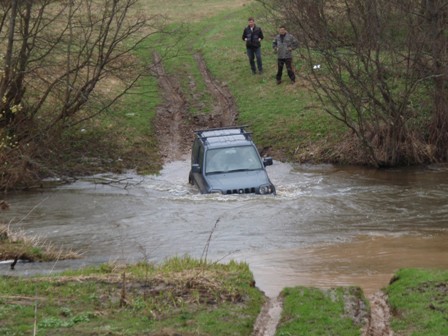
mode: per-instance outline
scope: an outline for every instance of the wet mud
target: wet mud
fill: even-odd
[[[180,158],[188,150],[188,146],[191,141],[186,141],[191,138],[191,130],[185,122],[186,115],[188,107],[188,103],[181,91],[179,80],[174,76],[166,73],[160,54],[154,53],[153,58],[152,74],[157,78],[160,90],[163,97],[163,103],[157,107],[157,111],[155,121],[155,127],[158,140],[160,153],[166,163]]]
[[[219,82],[217,79],[213,78],[207,67],[202,55],[198,53],[194,55],[194,56],[201,74],[208,90],[212,96],[215,103],[212,114],[210,116],[210,121],[207,126],[212,128],[217,127],[234,126],[238,115],[236,103],[228,87]]]
[[[278,297],[268,298],[266,302],[263,306],[261,311],[255,323],[253,332],[251,336],[271,336],[275,335],[276,329],[278,324],[280,320],[282,309],[282,300],[280,296],[276,296]]]
[[[389,306],[387,302],[387,296],[383,291],[379,291],[368,297],[370,304],[370,315],[365,329],[361,336],[393,336],[393,332],[390,327],[390,319],[391,315]]]

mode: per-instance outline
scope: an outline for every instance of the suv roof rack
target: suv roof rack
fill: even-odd
[[[252,140],[251,136],[252,134],[251,132],[247,132],[244,128],[248,126],[245,125],[241,126],[233,126],[217,128],[206,129],[198,130],[193,131],[202,141],[206,142],[210,138],[229,137],[226,139],[222,141],[226,141],[247,140]],[[243,139],[239,135],[243,135]],[[211,133],[209,134],[203,134],[205,133]]]
[[[194,133],[200,133],[210,131],[226,130],[235,129],[240,129],[241,131],[245,131],[244,128],[248,127],[247,125],[243,125],[241,126],[228,126],[224,127],[212,128],[196,130],[195,129]]]

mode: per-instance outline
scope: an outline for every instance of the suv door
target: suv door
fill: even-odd
[[[199,139],[195,139],[192,150],[191,164],[191,168],[189,177],[189,181],[192,185],[196,184],[202,193],[207,192],[207,186],[203,175],[204,173],[204,147],[202,143]]]

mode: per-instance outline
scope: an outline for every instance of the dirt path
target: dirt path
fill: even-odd
[[[235,125],[237,114],[236,104],[228,88],[222,85],[215,79],[211,75],[205,64],[203,57],[199,54],[195,54],[194,56],[201,74],[208,90],[213,99],[214,104],[212,113],[202,113],[198,111],[193,118],[188,112],[189,102],[181,88],[180,81],[177,77],[166,72],[163,65],[163,60],[156,52],[153,56],[152,74],[157,78],[160,89],[163,95],[163,103],[158,107],[155,122],[155,128],[159,143],[159,149],[164,162],[168,162],[181,159],[190,149],[194,129],[207,128],[212,128]]]
[[[228,88],[212,77],[201,54],[195,54],[195,58],[197,62],[200,72],[204,80],[208,90],[213,97],[215,103],[212,115],[213,122],[211,122],[211,127],[217,127],[230,126],[234,125],[238,114],[235,101]]]
[[[253,332],[251,336],[274,336],[275,334],[278,323],[280,320],[282,308],[282,302],[279,296],[275,298],[269,298],[262,308],[262,309],[255,323]]]
[[[152,73],[158,80],[159,86],[163,95],[163,104],[158,106],[155,121],[155,128],[159,143],[159,148],[161,155],[165,162],[173,161],[181,158],[186,151],[186,146],[190,143],[191,135],[183,121],[185,117],[188,106],[187,102],[180,89],[180,83],[175,77],[167,74],[164,68],[160,55],[156,53],[153,56],[153,62]]]
[[[390,328],[389,322],[390,318],[390,309],[387,302],[387,296],[383,291],[379,291],[369,297],[370,305],[370,316],[365,315],[366,310],[361,308],[359,300],[352,298],[347,300],[346,313],[358,323],[363,323],[363,321],[367,321],[362,333],[362,336],[393,336],[393,332]],[[261,311],[255,323],[252,336],[275,336],[277,326],[280,320],[282,309],[282,301],[280,297],[268,298]]]
[[[370,318],[364,332],[361,336],[393,336],[393,333],[391,329],[389,324],[390,318],[390,309],[387,302],[387,296],[383,291],[379,291],[369,297],[371,309]]]

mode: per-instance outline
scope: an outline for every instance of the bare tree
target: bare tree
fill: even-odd
[[[164,32],[165,17],[159,16],[147,16],[139,10],[139,0],[0,0],[0,188],[5,189],[25,180],[27,185],[39,180],[39,171],[45,171],[47,175],[55,173],[41,161],[47,158],[49,141],[59,141],[62,131],[95,117],[107,110],[134,86],[142,75],[150,75],[147,67],[150,61],[136,56],[136,51],[150,35]]]
[[[11,133],[20,138],[29,133],[29,124],[36,122],[38,116],[42,127],[45,131],[58,126],[68,126],[96,115],[111,105],[132,86],[143,72],[144,66],[132,53],[148,35],[160,30],[157,19],[137,14],[135,7],[137,0],[13,0],[0,2],[0,40],[5,47],[1,52],[5,55],[0,65],[3,70],[0,74],[0,131]],[[110,89],[107,95],[101,95],[103,86],[112,81],[118,82],[117,88]]]
[[[423,28],[422,41],[424,45],[425,54],[419,59],[419,64],[421,64],[425,72],[434,77],[433,84],[432,121],[430,127],[429,143],[435,147],[435,155],[440,159],[445,161],[448,160],[448,52],[448,39],[447,35],[448,25],[448,1],[444,0],[422,0],[421,5],[421,25]]]
[[[300,37],[302,44],[301,53],[309,70],[306,74],[325,110],[352,130],[374,166],[390,166],[444,160],[448,159],[447,150],[448,131],[447,124],[447,74],[448,61],[446,32],[448,11],[446,0],[346,0],[342,1],[320,0],[281,0],[267,1],[261,0],[277,20],[286,21],[294,33]],[[313,64],[321,64],[320,71],[313,71]]]

